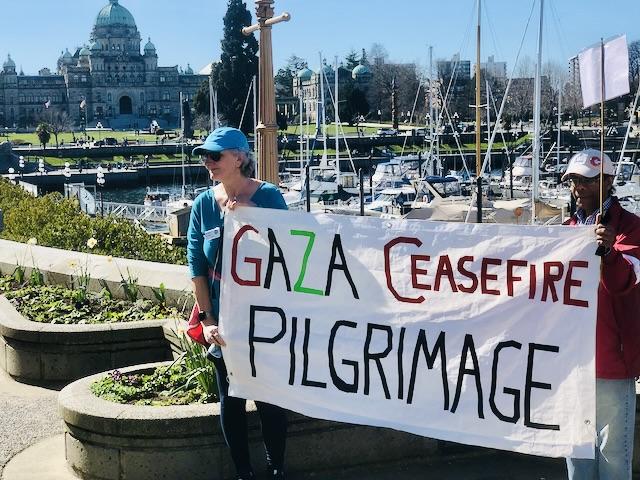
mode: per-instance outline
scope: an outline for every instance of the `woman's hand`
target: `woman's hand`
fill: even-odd
[[[203,334],[206,341],[211,344],[222,346],[226,346],[226,344],[221,336],[219,332],[219,327],[216,325],[203,325]]]

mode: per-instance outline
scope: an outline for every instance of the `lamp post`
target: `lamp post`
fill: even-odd
[[[255,0],[256,15],[258,23],[242,29],[244,35],[251,35],[254,31],[259,31],[259,105],[258,114],[259,118],[256,130],[258,146],[258,178],[278,185],[278,167],[277,134],[275,95],[275,88],[273,78],[272,39],[271,40],[272,25],[290,20],[290,15],[286,12],[277,17],[273,17],[274,11],[273,6],[274,0]]]
[[[18,183],[16,180],[17,175],[15,173],[15,169],[11,167],[8,170],[8,176],[9,180],[18,184]]]
[[[38,170],[41,176],[42,175],[45,173],[44,159],[42,158],[41,157],[38,161]]]
[[[72,174],[70,168],[70,164],[69,162],[65,162],[65,167],[63,171],[63,174],[65,178],[65,197],[68,198],[70,197],[69,192],[69,181],[70,179]]]
[[[379,110],[378,108],[377,113],[379,119],[379,123],[383,122],[382,121],[382,113],[380,109]]]
[[[19,163],[20,177],[22,178],[25,165],[24,157],[20,155],[19,159]]]
[[[102,166],[97,167],[97,178],[96,180],[99,190],[100,212],[101,216],[105,216],[104,215],[103,194],[102,189],[104,187],[105,181],[105,177]]]

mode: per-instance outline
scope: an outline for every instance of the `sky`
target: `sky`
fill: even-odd
[[[429,63],[429,46],[433,47],[433,59],[448,58],[459,52],[462,58],[475,63],[476,0],[274,0],[275,15],[288,11],[292,17],[290,22],[276,25],[273,29],[274,71],[285,65],[288,58],[294,54],[307,60],[311,68],[318,68],[320,51],[332,64],[336,55],[341,59],[351,51],[369,50],[374,42],[384,46],[391,62],[414,62],[425,70]],[[48,67],[53,71],[61,51],[87,44],[97,14],[109,0],[0,0],[2,24],[0,31],[0,61],[4,61],[9,53],[25,74],[36,74],[41,67]],[[191,65],[196,71],[219,58],[227,0],[119,0],[133,15],[142,38],[141,50],[149,36],[157,48],[160,66]],[[602,39],[625,33],[629,42],[640,39],[640,0],[544,0],[543,61],[554,61],[566,66],[568,58]],[[522,43],[521,57],[535,59],[539,18],[539,0],[483,0],[481,56],[483,63],[490,54],[498,61],[506,61],[509,74],[512,70]],[[246,3],[255,19],[254,2],[250,0]]]

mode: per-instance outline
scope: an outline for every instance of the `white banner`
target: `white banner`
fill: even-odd
[[[622,35],[606,42],[604,48],[605,101],[629,93],[630,89],[629,82],[629,58],[626,35]],[[601,63],[601,44],[579,52],[579,62],[581,87],[584,109],[600,102],[602,96],[601,89],[602,68]]]
[[[488,224],[467,224],[310,214],[243,207],[225,217],[220,325],[227,344],[224,350],[232,395],[269,402],[312,417],[392,428],[438,439],[539,455],[594,458],[595,374],[594,364],[596,297],[599,270],[592,227],[540,227]]]

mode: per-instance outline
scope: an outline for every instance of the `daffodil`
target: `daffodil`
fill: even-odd
[[[98,241],[94,238],[92,237],[88,239],[86,244],[89,249],[92,249],[97,245]]]
[[[34,236],[27,241],[28,246],[29,245],[37,245],[37,240]]]

